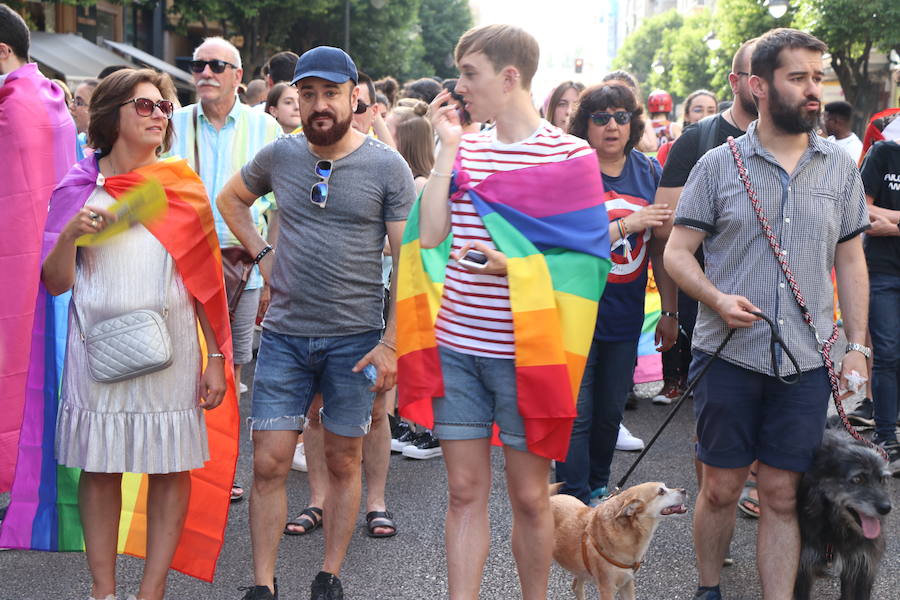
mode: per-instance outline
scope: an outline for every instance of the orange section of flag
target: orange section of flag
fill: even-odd
[[[213,329],[220,352],[226,355],[227,393],[221,405],[205,413],[210,454],[210,459],[203,468],[191,472],[191,494],[184,529],[171,566],[175,569],[206,581],[212,581],[217,560],[222,547],[230,502],[230,493],[236,467],[239,433],[239,417],[232,362],[231,332],[228,316],[221,257],[209,200],[201,180],[183,160],[168,160],[158,162],[125,175],[107,178],[104,187],[115,198],[148,178],[158,179],[167,192],[168,208],[164,215],[146,226],[172,256],[186,288],[202,306]],[[146,478],[144,476],[125,548],[126,553],[141,557],[146,555]]]

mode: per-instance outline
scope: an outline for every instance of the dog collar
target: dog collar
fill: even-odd
[[[596,540],[585,531],[582,536],[581,545],[582,559],[588,572],[596,579],[596,577],[592,572],[588,558],[587,547],[587,542],[589,537],[594,549],[601,557],[613,566],[624,569],[629,569],[635,572],[641,567],[642,561],[638,561],[632,564],[625,564],[617,561],[607,555],[600,547]]]

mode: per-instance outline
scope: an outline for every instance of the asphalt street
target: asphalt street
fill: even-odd
[[[443,522],[447,507],[446,474],[442,458],[420,461],[393,455],[388,485],[388,502],[397,519],[400,533],[391,539],[369,539],[364,535],[362,509],[341,578],[347,599],[416,600],[447,598],[446,566],[443,555]],[[7,551],[0,553],[0,600],[27,600],[50,599],[83,600],[89,595],[89,579],[83,554],[61,554]],[[666,519],[659,528],[637,579],[638,598],[683,599],[691,598],[696,584],[690,514]],[[174,572],[170,577],[169,600],[238,600],[244,595],[237,587],[252,584],[247,509],[247,501],[234,505],[214,584],[203,583]],[[492,545],[484,576],[481,599],[507,599],[521,597],[509,542],[511,516],[504,485],[502,453],[495,449],[490,517]],[[672,487],[687,487],[693,505],[696,489],[690,442],[693,422],[691,403],[685,404],[632,477],[631,484],[657,479]],[[318,571],[325,543],[321,528],[307,536],[283,538],[277,572],[283,600],[308,599],[310,581]],[[739,516],[732,548],[735,565],[724,570],[722,587],[726,600],[761,598],[755,564],[756,521]],[[900,518],[892,513],[885,529],[888,547],[873,597],[880,600],[897,599],[900,585]],[[670,410],[642,400],[638,409],[627,413],[625,422],[635,435],[648,440]],[[137,590],[143,561],[129,557],[119,557],[119,592],[122,598]],[[305,473],[292,472],[288,481],[290,513],[303,509],[308,493]],[[555,565],[551,574],[549,599],[574,599],[568,574]],[[242,435],[239,477],[249,488],[251,477],[250,442],[245,430]],[[823,600],[839,598],[837,579],[821,580],[814,597]],[[637,454],[616,452],[612,478],[617,481]],[[900,479],[891,482],[895,513],[900,512]],[[650,397],[660,384],[641,385],[640,393]],[[243,396],[242,412],[249,408],[249,395]],[[588,587],[589,597],[596,598],[594,588]],[[0,507],[8,500],[0,495]]]

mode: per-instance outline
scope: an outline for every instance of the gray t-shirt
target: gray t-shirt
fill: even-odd
[[[352,335],[383,328],[382,252],[386,233],[385,221],[404,221],[416,197],[411,171],[399,153],[379,141],[369,138],[356,150],[333,163],[326,206],[322,209],[310,201],[310,188],[321,179],[314,172],[319,158],[312,154],[303,133],[281,138],[263,147],[241,171],[243,182],[251,192],[260,196],[273,190],[278,199],[280,228],[271,283],[272,299],[262,327],[278,333],[306,337],[326,337]]]

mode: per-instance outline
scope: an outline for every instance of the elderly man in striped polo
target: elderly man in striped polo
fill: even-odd
[[[832,266],[835,270],[848,347],[841,370],[842,383],[852,371],[866,375],[867,273],[860,234],[869,227],[862,184],[855,163],[836,145],[816,135],[822,89],[824,42],[798,30],[776,29],[759,38],[752,55],[750,84],[760,116],[732,146],[725,144],[704,155],[693,170],[679,200],[674,227],[665,254],[666,268],[682,289],[701,303],[693,341],[694,357],[691,376],[713,361],[694,393],[698,440],[697,455],[703,465],[703,482],[695,509],[694,534],[700,580],[695,598],[720,600],[720,571],[734,526],[736,505],[751,462],[759,459],[758,484],[761,506],[757,561],[765,599],[792,599],[800,545],[796,511],[796,492],[802,472],[807,471],[824,431],[830,384],[816,338],[830,336],[833,325]],[[783,352],[776,351],[774,373],[769,351],[770,329],[753,314],[759,310],[773,318],[800,366],[799,382],[789,386],[777,378],[791,376],[795,370]],[[771,230],[766,234],[739,174],[738,153]],[[781,263],[790,266],[814,327],[808,325]],[[737,331],[719,356],[712,356],[732,327]],[[705,258],[705,274],[693,255],[702,242]]]

